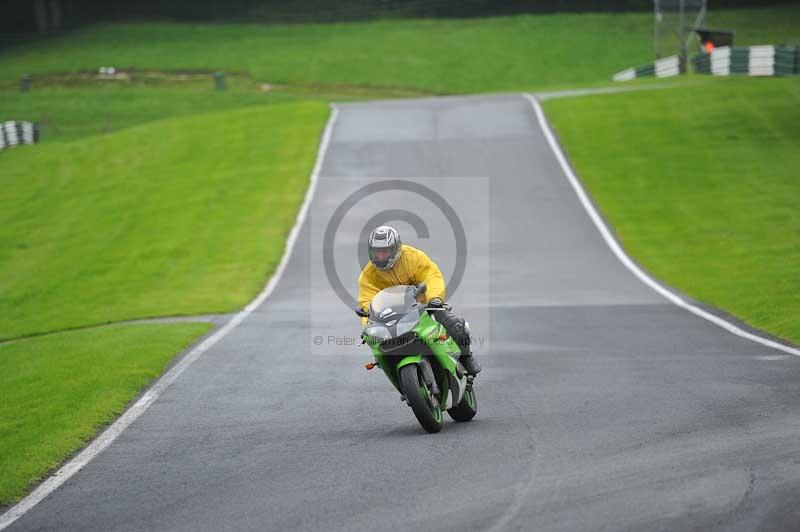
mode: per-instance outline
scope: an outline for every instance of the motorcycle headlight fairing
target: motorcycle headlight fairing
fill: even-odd
[[[365,332],[369,336],[379,341],[385,341],[391,339],[392,335],[387,327],[383,325],[379,324],[375,324],[366,328]]]

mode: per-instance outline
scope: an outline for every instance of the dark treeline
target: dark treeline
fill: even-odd
[[[4,0],[0,5],[0,30],[7,38],[13,35],[52,33],[100,21],[153,20],[250,22],[259,23],[288,23],[353,21],[386,18],[461,18],[532,13],[649,11],[653,9],[653,0],[168,0]],[[709,9],[740,7],[756,7],[768,5],[797,3],[797,0],[708,0]],[[685,0],[690,4],[698,0]]]

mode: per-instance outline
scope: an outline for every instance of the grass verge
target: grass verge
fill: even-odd
[[[14,88],[0,89],[0,120],[23,120],[36,122],[40,130],[40,143],[61,142],[116,132],[158,120],[284,103],[343,101],[371,98],[387,98],[417,96],[421,94],[391,90],[385,91],[347,86],[265,86],[247,78],[228,79],[226,91],[214,91],[210,75],[197,75],[191,79],[182,81],[173,76],[156,83],[135,79],[110,81],[106,87],[101,80],[82,77],[51,76],[39,81],[39,87],[24,95]]]
[[[303,198],[328,110],[322,103],[308,102],[260,107],[160,121],[105,136],[39,146],[25,146],[0,154],[3,170],[0,180],[0,339],[144,317],[233,311],[252,299],[281,258],[285,242]]]
[[[69,86],[49,85],[26,94],[8,90],[0,94],[0,118],[6,119],[34,121],[40,126],[40,143],[71,141],[85,137],[117,132],[121,130],[159,120],[215,112],[222,112],[247,107],[284,102],[289,98],[273,94],[263,94],[256,91],[230,90],[223,92],[214,92],[212,88],[186,84],[160,87],[135,86],[131,84],[112,82],[107,88],[98,83],[93,86]]]
[[[306,24],[275,26],[248,24],[184,24],[154,23],[97,25],[62,37],[35,42],[0,52],[0,81],[13,85],[22,75],[87,70],[95,73],[100,65],[163,70],[200,69],[245,72],[261,80],[290,84],[338,83],[411,88],[438,93],[503,91],[607,81],[614,72],[652,60],[652,13],[606,14],[588,13],[465,19],[409,20],[388,20],[364,23]],[[769,44],[799,38],[800,10],[798,6],[770,7],[766,9],[711,11],[709,25],[736,29],[736,44]]]
[[[210,328],[210,324],[204,323],[158,324],[115,326],[62,333],[4,344],[0,344],[0,388],[2,396],[0,414],[0,498],[0,505],[10,504],[22,496],[31,485],[60,464],[63,459],[76,451],[93,438],[96,432],[123,412],[129,402],[154,378],[162,373],[173,356]]]
[[[800,189],[796,168],[800,168],[800,79],[730,79],[694,88],[594,96],[544,102],[546,111],[577,170],[628,252],[660,279],[702,301],[729,312],[756,327],[800,345],[800,275],[796,274],[800,258],[800,215],[797,208]]]
[[[98,137],[79,127],[72,132],[79,140],[20,147],[0,153],[0,338],[6,339],[141,317],[231,311],[253,298],[277,263],[305,192],[328,107],[313,101],[272,105],[230,98],[228,104],[247,108],[195,115],[190,102],[156,100],[161,89],[152,89],[153,118],[160,112],[189,115],[152,122]],[[204,324],[124,325],[62,332],[0,344],[0,471],[0,505],[13,503],[35,482],[94,436],[98,428],[114,419],[140,390],[162,371],[172,357],[211,326]],[[138,107],[120,97],[120,110],[129,109],[131,122],[144,118],[132,112]],[[76,108],[66,111],[77,115],[82,97],[76,96]]]

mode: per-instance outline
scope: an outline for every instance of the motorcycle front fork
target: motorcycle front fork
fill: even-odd
[[[422,377],[429,389],[432,396],[439,398],[441,393],[437,383],[430,363],[426,358],[422,358],[419,364],[422,371]]]
[[[419,364],[421,371],[423,380],[428,389],[431,396],[437,401],[438,401],[441,396],[441,391],[438,386],[430,363],[427,359],[423,358]],[[400,402],[406,402],[406,395],[401,394]]]

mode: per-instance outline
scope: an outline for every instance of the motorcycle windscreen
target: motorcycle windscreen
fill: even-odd
[[[381,290],[372,300],[370,307],[372,321],[388,322],[394,319],[398,319],[406,314],[417,302],[414,293],[415,287],[406,285],[397,285]]]
[[[408,313],[398,319],[392,319],[387,322],[370,322],[365,331],[367,335],[381,341],[384,341],[402,336],[408,333],[414,329],[418,323],[423,309],[420,304],[418,307],[409,309]]]
[[[410,308],[404,316],[398,320],[396,327],[396,335],[401,336],[409,332],[417,326],[423,309],[421,305],[416,305],[418,306]]]
[[[416,299],[414,286],[397,285],[383,290],[374,297],[370,306],[370,319],[365,333],[378,340],[383,341],[398,337],[410,332],[417,324],[424,308]]]

